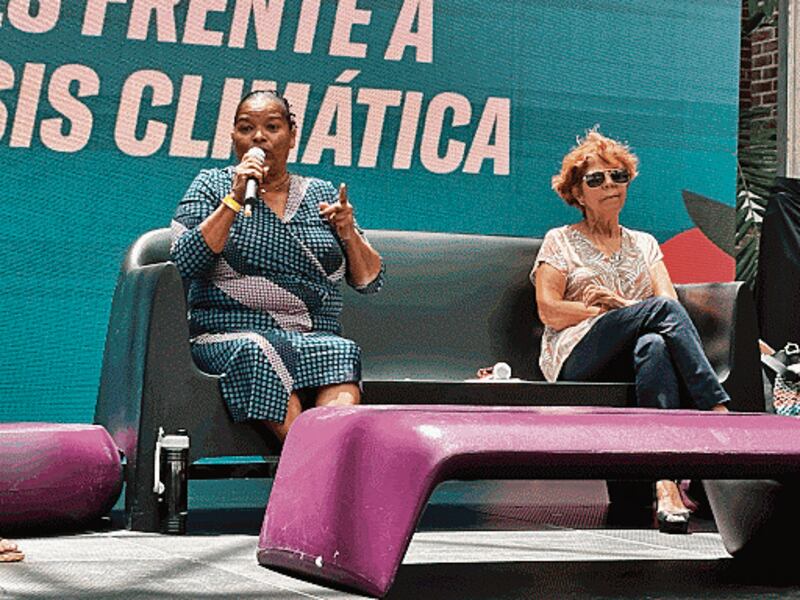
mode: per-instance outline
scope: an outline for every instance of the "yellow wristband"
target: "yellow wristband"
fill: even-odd
[[[222,204],[223,204],[232,210],[236,213],[238,213],[241,211],[242,207],[233,197],[230,193],[222,199]]]

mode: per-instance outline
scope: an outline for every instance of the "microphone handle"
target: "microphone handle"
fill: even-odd
[[[253,177],[247,179],[246,186],[244,204],[245,217],[250,217],[252,214],[252,208],[255,203],[257,196],[257,191],[258,181]]]

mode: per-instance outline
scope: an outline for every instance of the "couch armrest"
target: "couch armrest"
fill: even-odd
[[[201,458],[219,456],[267,455],[273,453],[275,444],[258,424],[235,424],[231,420],[221,394],[218,376],[203,372],[195,365],[191,352],[183,282],[175,265],[169,262],[157,262],[161,255],[141,258],[142,251],[149,251],[148,236],[163,243],[161,232],[154,232],[159,238],[147,234],[131,247],[122,268],[113,298],[94,422],[104,425],[127,458],[126,477],[126,510],[129,528],[155,532],[159,527],[158,498],[153,492],[155,449],[158,430],[161,426],[168,433],[184,427],[190,435],[189,461],[193,462]],[[140,260],[156,260],[150,264],[141,264]]]
[[[764,402],[758,346],[757,318],[751,292],[743,282],[726,282],[677,285],[678,297],[688,312],[699,332],[707,355],[720,380],[731,397],[730,409],[738,411],[764,412]]]
[[[172,399],[187,395],[198,401],[208,399],[212,405],[221,405],[218,378],[199,372],[191,357],[185,299],[182,280],[174,264],[166,262],[144,265],[131,264],[131,251],[122,268],[113,297],[94,421],[104,426],[127,457],[126,478],[126,510],[129,528],[153,532],[158,529],[158,498],[153,492],[154,452],[158,429],[162,425],[167,432],[176,430],[174,415],[187,414],[173,406]],[[192,423],[181,426],[192,429]]]
[[[112,304],[104,352],[100,384],[95,412],[95,422],[106,427],[118,446],[126,455],[129,461],[136,459],[140,424],[152,421],[155,415],[146,413],[155,408],[144,403],[147,366],[150,350],[150,342],[153,335],[163,338],[169,334],[177,337],[167,343],[173,352],[181,352],[180,361],[191,361],[188,344],[188,326],[186,318],[186,305],[182,281],[173,263],[165,262],[150,265],[138,266],[124,265],[117,282]]]

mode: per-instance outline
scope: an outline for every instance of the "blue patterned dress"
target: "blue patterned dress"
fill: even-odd
[[[360,348],[352,341],[341,337],[339,318],[342,306],[341,280],[347,278],[346,256],[335,229],[319,215],[319,202],[335,203],[338,191],[327,181],[291,175],[286,211],[282,219],[263,203],[256,203],[250,218],[237,214],[222,254],[215,254],[206,243],[198,227],[218,206],[221,200],[230,190],[234,166],[200,171],[179,204],[172,223],[173,239],[171,254],[182,276],[190,281],[188,297],[192,354],[201,370],[221,375],[221,390],[234,421],[254,419],[284,422],[289,395],[295,390],[361,380]],[[377,292],[383,284],[383,266],[377,278],[365,286],[350,285],[363,294]]]

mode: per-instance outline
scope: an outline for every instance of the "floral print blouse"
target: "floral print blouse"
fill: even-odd
[[[643,300],[654,295],[650,272],[650,267],[664,258],[656,239],[650,234],[621,227],[621,245],[618,251],[609,256],[597,249],[586,236],[576,229],[573,224],[552,229],[546,234],[530,275],[531,282],[535,285],[535,273],[540,263],[547,263],[562,273],[567,279],[564,297],[566,301],[580,301],[584,290],[589,284],[598,284],[613,290],[626,299]],[[562,366],[572,351],[597,320],[603,318],[605,312],[558,331],[546,326],[543,334],[539,364],[547,381],[556,381]]]

